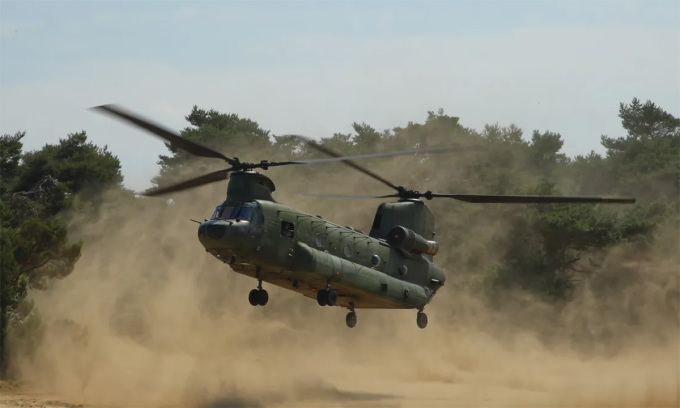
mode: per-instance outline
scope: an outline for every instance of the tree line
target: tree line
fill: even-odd
[[[475,283],[491,304],[502,302],[501,294],[511,290],[526,292],[548,304],[569,302],[583,281],[598,282],[599,263],[606,248],[625,245],[627,253],[652,257],[662,254],[677,254],[680,201],[680,120],[649,100],[643,103],[636,98],[619,106],[619,117],[626,134],[616,137],[600,136],[605,155],[592,152],[571,158],[562,153],[563,139],[558,132],[534,130],[528,138],[518,126],[491,124],[480,130],[464,127],[458,117],[431,110],[423,123],[410,122],[405,126],[380,131],[364,123],[352,123],[353,133],[337,133],[319,140],[320,144],[346,155],[454,145],[478,148],[470,152],[431,156],[397,170],[376,162],[375,169],[399,178],[397,184],[430,188],[444,193],[630,195],[639,199],[635,206],[552,205],[492,206],[467,205],[459,208],[456,217],[437,216],[438,240],[449,249],[447,256],[466,270],[484,270]],[[23,151],[24,131],[0,136],[0,308],[0,375],[6,376],[7,361],[6,338],[9,329],[22,327],[31,315],[30,290],[46,290],[52,280],[69,276],[81,254],[83,241],[74,241],[69,232],[77,218],[95,217],[104,199],[128,203],[137,200],[132,192],[124,188],[120,161],[113,153],[88,141],[85,130],[33,151]],[[295,160],[319,155],[295,137],[273,135],[251,119],[194,106],[186,118],[188,126],[179,133],[184,137],[225,152],[256,152],[259,158]],[[168,145],[169,154],[159,156],[159,171],[151,183],[161,186],[195,174],[197,164],[202,171],[216,164],[198,161],[185,152]],[[297,166],[280,170],[287,176],[313,181],[333,178],[341,164],[315,167],[314,175]],[[481,223],[495,220],[505,226],[484,240],[502,251],[489,264],[487,248],[474,245]],[[678,294],[668,289],[669,306],[677,308]],[[605,285],[620,285],[624,274],[607,279]],[[436,214],[443,214],[444,202],[432,203]]]

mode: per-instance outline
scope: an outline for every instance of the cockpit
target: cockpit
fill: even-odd
[[[252,202],[245,202],[234,205],[227,205],[226,201],[217,206],[210,219],[213,220],[234,220],[247,221],[261,226],[264,222],[264,217],[261,209],[258,203],[254,201]]]
[[[237,250],[242,254],[254,246],[252,241],[248,244],[243,244],[244,240],[260,238],[264,231],[264,213],[259,203],[255,201],[229,203],[225,201],[216,207],[210,219],[199,225],[198,232],[199,239],[205,248],[215,254],[221,251],[233,251]],[[246,247],[238,246],[242,244]]]

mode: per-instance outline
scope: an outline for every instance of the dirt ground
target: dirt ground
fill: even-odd
[[[586,287],[580,297],[557,313],[541,304],[520,298],[498,310],[490,309],[466,283],[458,260],[439,255],[450,279],[426,309],[430,324],[423,331],[416,326],[414,310],[358,310],[358,326],[350,330],[344,324],[346,309],[319,307],[315,300],[269,285],[269,304],[264,307],[250,307],[246,297],[257,281],[237,274],[205,252],[196,239],[196,225],[186,218],[208,213],[220,191],[207,191],[197,207],[197,196],[166,210],[151,206],[138,209],[106,208],[100,220],[87,222],[79,233],[86,245],[73,273],[45,291],[31,293],[40,322],[41,336],[24,338],[16,347],[15,363],[22,387],[5,384],[0,389],[0,407],[183,407],[206,408],[231,407],[515,407],[676,407],[680,405],[680,339],[678,333],[678,271],[676,262],[635,265],[641,279],[609,295],[601,290],[596,297]],[[334,211],[325,204],[322,212],[349,226],[357,216],[338,204]],[[613,251],[603,263],[616,265],[618,255]],[[354,210],[364,216],[363,226],[371,221],[365,208]]]
[[[678,407],[680,400],[680,351],[677,346],[641,348],[610,356],[586,355],[564,348],[547,349],[531,336],[501,341],[502,336],[480,330],[452,328],[435,309],[431,314],[430,328],[423,330],[417,328],[409,311],[364,311],[360,315],[362,325],[352,330],[341,327],[343,310],[333,310],[319,331],[296,327],[298,323],[267,320],[267,312],[263,309],[254,309],[261,320],[247,324],[248,331],[232,330],[230,335],[220,330],[213,333],[222,337],[218,342],[205,336],[193,339],[199,347],[181,350],[166,343],[149,340],[105,339],[71,351],[62,349],[61,354],[48,351],[37,366],[41,372],[31,372],[24,387],[8,386],[0,388],[0,407],[156,407],[184,407],[207,408],[234,407],[415,407]],[[389,343],[376,346],[374,341],[391,338]],[[398,323],[398,327],[385,323],[392,320]],[[216,351],[220,346],[225,347],[221,355]],[[377,337],[376,330],[382,330],[383,337]]]
[[[0,381],[0,408],[10,407],[45,408],[62,408],[66,407],[71,408],[81,407],[77,404],[69,404],[68,402],[60,401],[45,394],[35,393],[31,393],[26,387],[15,383]]]
[[[210,398],[200,398],[191,403],[185,399],[173,400],[172,395],[180,395],[166,387],[164,397],[156,403],[152,401],[116,399],[105,393],[100,396],[86,393],[64,398],[52,394],[30,391],[30,387],[4,386],[0,388],[0,407],[29,407],[42,408],[75,407],[93,408],[106,407],[179,407],[192,406],[200,408],[243,407],[434,407],[677,407],[680,400],[678,396],[678,356],[668,353],[641,353],[638,358],[581,360],[576,357],[569,362],[564,357],[526,350],[525,363],[498,350],[480,356],[474,353],[475,341],[451,342],[465,349],[460,354],[456,353],[457,363],[445,369],[432,363],[438,359],[430,350],[424,349],[426,364],[416,364],[416,371],[396,370],[390,374],[377,367],[358,366],[351,372],[338,373],[338,363],[331,363],[329,369],[336,374],[328,381],[321,379],[323,375],[292,382],[282,379],[288,386],[273,385],[267,390],[254,391],[227,385],[220,393],[206,393]],[[112,389],[125,387],[125,380],[121,379],[120,384],[111,384]],[[445,353],[440,360],[450,363],[451,353]],[[508,358],[515,360],[513,364],[508,364]]]

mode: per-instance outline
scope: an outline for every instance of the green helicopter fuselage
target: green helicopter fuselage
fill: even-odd
[[[337,225],[318,216],[307,214],[276,202],[271,195],[275,187],[270,179],[258,172],[244,171],[231,174],[225,202],[217,206],[210,219],[201,224],[198,231],[199,240],[207,251],[237,272],[283,288],[295,291],[313,299],[320,290],[331,288],[337,292],[337,305],[349,308],[423,308],[445,282],[445,272],[431,261],[438,248],[436,242],[425,239],[434,237],[434,217],[421,200],[410,200],[381,204],[378,208],[371,232],[367,234],[350,227]]]

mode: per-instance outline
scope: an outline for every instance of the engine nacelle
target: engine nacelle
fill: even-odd
[[[386,238],[387,243],[392,247],[403,251],[407,253],[421,255],[419,254],[437,255],[439,248],[439,244],[435,241],[431,241],[427,240],[415,232],[402,226],[396,226],[391,229]]]

